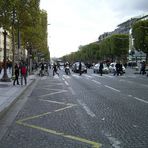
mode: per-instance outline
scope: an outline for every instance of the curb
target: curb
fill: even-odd
[[[32,79],[31,80],[31,81],[28,85],[23,88],[25,89],[22,89],[19,93],[18,91],[18,95],[15,97],[13,98],[15,99],[11,99],[13,100],[9,102],[7,106],[3,109],[2,110],[1,112],[0,110],[0,118],[2,118],[7,111],[8,111],[11,106],[12,108],[13,103],[14,105],[15,103],[24,92],[36,81],[36,78]],[[13,97],[13,96],[12,95],[12,97]]]

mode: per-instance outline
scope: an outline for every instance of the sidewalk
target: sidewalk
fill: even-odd
[[[25,85],[20,86],[22,85],[17,85],[13,86],[13,81],[9,82],[0,82],[0,116],[4,114],[3,113],[14,103],[12,102],[15,102],[18,97],[23,93],[25,89],[35,81],[36,77],[36,75],[29,75],[27,78],[27,83],[26,87]],[[2,78],[3,74],[2,72],[0,75],[0,79]],[[11,77],[11,75],[8,71],[8,77]]]

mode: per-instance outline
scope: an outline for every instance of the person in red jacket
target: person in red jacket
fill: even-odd
[[[27,69],[25,64],[23,63],[21,66],[21,85],[23,85],[23,78],[26,86],[27,84]]]

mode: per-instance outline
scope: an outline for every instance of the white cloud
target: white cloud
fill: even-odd
[[[80,45],[87,44],[91,42],[96,41],[99,35],[105,32],[111,31],[115,29],[117,25],[130,18],[142,14],[148,10],[148,0],[122,0],[118,1],[112,0],[41,0],[41,8],[47,10],[48,14],[48,22],[50,24],[48,32],[50,37],[49,40],[49,45],[51,56],[56,56],[60,57],[67,53],[77,50]]]

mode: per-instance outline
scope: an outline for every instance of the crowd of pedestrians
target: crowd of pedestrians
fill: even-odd
[[[12,79],[13,83],[13,85],[17,85],[15,84],[20,85],[20,84],[23,85],[23,84],[27,85],[27,71],[28,73],[27,64],[23,61],[22,61],[19,63],[15,63],[14,68],[14,73],[12,73],[12,62],[8,60],[6,64],[6,68],[8,77]],[[2,78],[2,74],[4,73],[4,68],[3,63],[0,63],[0,74]],[[19,79],[20,77],[20,81]]]
[[[12,76],[13,80],[13,85],[27,85],[28,66],[27,65],[24,61],[19,62],[21,63],[15,63],[14,71],[14,75]],[[52,74],[53,76],[58,75],[59,77],[60,64],[56,62],[55,61],[52,65],[48,62],[41,62],[40,64],[36,64],[36,66],[34,66],[36,70],[39,68],[39,75],[42,76],[48,75],[49,77],[49,73],[50,69],[52,70]],[[113,72],[114,77],[115,75],[120,76],[118,75],[123,75],[123,64],[119,61],[117,61],[115,65],[115,68]],[[141,62],[141,65],[139,74],[143,74],[142,75],[146,74],[146,64],[143,60],[143,62]],[[104,62],[102,61],[100,61],[99,70],[100,75],[102,76],[103,74]],[[12,75],[12,65],[10,61],[8,64],[7,62],[7,72],[11,73]],[[78,70],[80,77],[82,74],[82,64],[80,60],[79,62]],[[0,62],[0,75],[2,70],[3,68],[3,66]],[[66,71],[66,62],[65,64],[65,73]],[[68,66],[70,67],[70,65],[68,62]],[[148,72],[147,75],[148,77]],[[70,72],[70,69],[69,70]]]

